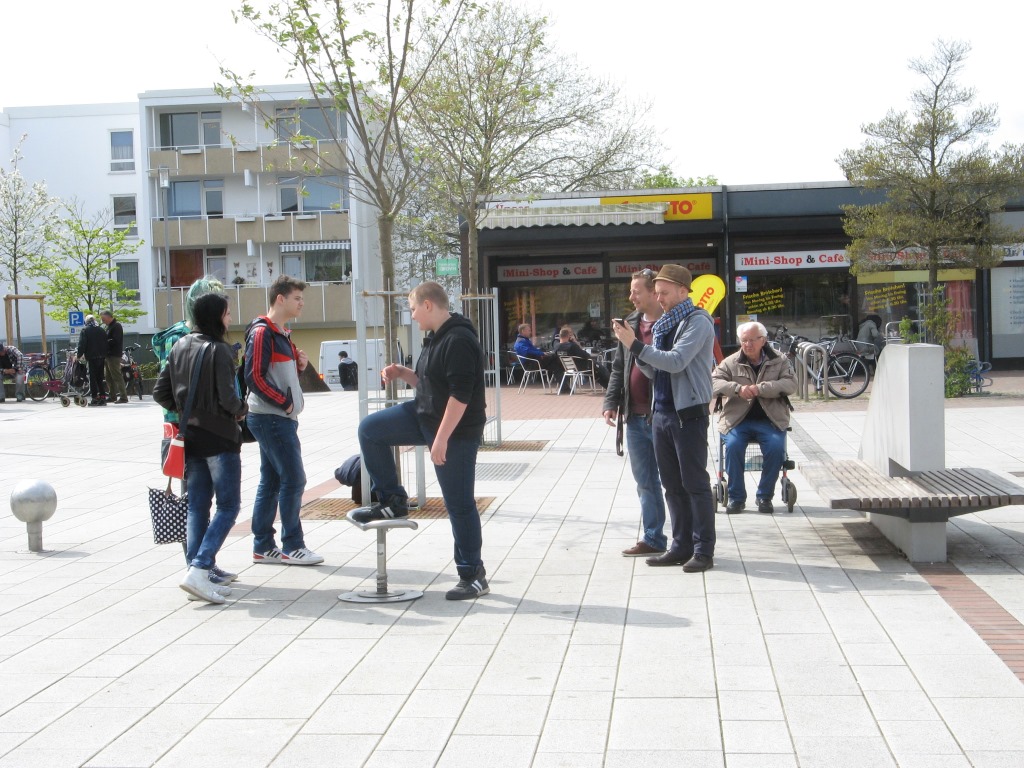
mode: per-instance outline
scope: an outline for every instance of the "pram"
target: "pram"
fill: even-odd
[[[90,387],[88,373],[85,364],[77,361],[74,352],[69,351],[64,371],[62,388],[60,394],[60,402],[63,407],[68,407],[73,400],[79,406],[87,406],[90,393]]]
[[[715,429],[718,440],[717,462],[712,454],[713,463],[715,467],[716,481],[713,490],[716,502],[723,507],[728,506],[727,479],[724,469],[725,463],[725,445],[724,436]],[[792,481],[788,479],[788,471],[795,468],[795,462],[790,459],[788,453],[788,431],[786,437],[786,445],[780,478],[780,497],[788,512],[792,514],[797,498],[797,490]],[[744,470],[748,472],[755,471],[759,473],[763,466],[763,456],[757,441],[752,441],[747,446],[744,461]]]

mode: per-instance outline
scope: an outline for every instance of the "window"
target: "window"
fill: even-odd
[[[319,211],[335,211],[346,207],[342,189],[337,176],[324,176],[300,179],[293,177],[281,180],[278,186],[282,213],[311,213]]]
[[[212,218],[222,218],[224,209],[223,204],[223,191],[224,183],[223,179],[211,179],[202,181],[180,181],[172,182],[170,192],[170,215],[176,217],[191,217],[208,216]]]
[[[159,115],[161,147],[178,147],[219,146],[221,142],[221,113],[217,111],[170,113]]]
[[[206,275],[212,276],[217,278],[226,284],[227,282],[227,272],[226,249],[222,248],[210,248],[206,250]]]
[[[123,302],[126,301],[137,300],[139,295],[139,262],[135,261],[116,262],[116,278],[123,286],[125,290],[119,294],[118,299]]]
[[[343,282],[351,275],[351,265],[349,259],[349,251],[338,249],[332,250],[319,250],[305,251],[305,280],[313,282]]]
[[[127,236],[132,237],[137,237],[136,199],[136,195],[124,195],[122,196],[113,196],[112,200],[113,212],[114,215],[113,226],[115,230],[127,230]]]
[[[278,141],[291,141],[301,137],[306,140],[317,140],[332,141],[344,139],[344,124],[338,111],[332,108],[322,110],[318,106],[306,107],[285,108],[276,110],[276,131]]]
[[[111,172],[135,171],[133,136],[133,131],[110,131],[111,153],[111,164],[110,168]]]

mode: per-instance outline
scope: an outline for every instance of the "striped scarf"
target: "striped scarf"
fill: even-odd
[[[671,334],[684,319],[696,309],[691,299],[688,298],[676,305],[657,320],[653,327],[653,346],[657,349],[661,349],[661,343],[665,336]]]

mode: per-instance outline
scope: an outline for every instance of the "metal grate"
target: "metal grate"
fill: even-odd
[[[335,498],[326,498],[312,501],[304,505],[300,512],[300,518],[310,520],[343,520],[348,512],[358,506],[351,499]],[[414,519],[440,519],[448,517],[442,498],[430,497],[422,507],[410,509],[409,518]],[[495,500],[495,497],[476,497],[478,510],[482,515]]]
[[[482,464],[477,464],[475,474],[476,480],[499,481],[511,481],[520,478],[529,467],[530,465],[526,463],[514,463],[502,462],[504,463]]]
[[[526,452],[535,451],[543,451],[546,447],[549,441],[543,440],[522,441],[506,440],[498,445],[482,445],[479,451],[522,451]]]

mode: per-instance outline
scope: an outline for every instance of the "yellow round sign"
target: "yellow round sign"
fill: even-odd
[[[704,274],[693,279],[690,294],[695,306],[705,309],[709,314],[713,314],[719,303],[724,299],[726,290],[724,282],[717,275],[709,274]]]

